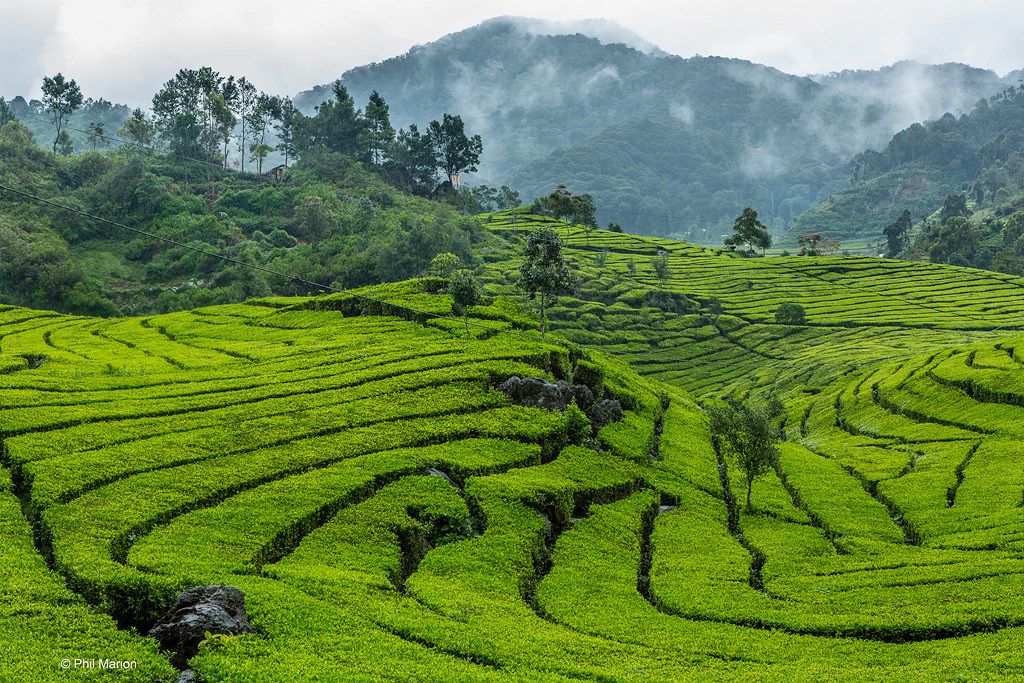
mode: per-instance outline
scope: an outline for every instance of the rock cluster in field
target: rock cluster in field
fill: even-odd
[[[576,405],[587,414],[593,424],[595,431],[608,424],[621,420],[623,414],[621,405],[618,400],[610,399],[596,400],[590,388],[581,384],[571,384],[563,380],[552,382],[537,378],[523,378],[513,376],[497,387],[498,391],[507,394],[516,404],[528,407],[535,407],[562,412],[575,401]]]

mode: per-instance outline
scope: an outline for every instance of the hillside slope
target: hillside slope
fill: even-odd
[[[1024,87],[1011,87],[1002,92],[981,100],[970,112],[959,117],[947,114],[938,119],[914,124],[896,134],[880,152],[870,149],[853,157],[853,185],[835,194],[798,217],[790,233],[797,235],[812,231],[843,237],[880,236],[884,227],[895,220],[903,210],[910,210],[915,221],[937,210],[948,195],[963,192],[971,198],[977,209],[995,210],[1008,205],[1020,206],[1024,201],[1024,153]]]
[[[6,583],[29,576],[56,586],[63,577],[78,596],[70,601],[56,594],[27,604],[24,592],[0,593],[1,644],[15,644],[16,657],[0,661],[0,675],[63,680],[51,661],[101,640],[140,662],[132,680],[170,680],[170,670],[147,638],[114,630],[108,614],[145,632],[176,592],[189,585],[223,583],[242,587],[256,633],[211,641],[189,662],[201,681],[357,680],[395,677],[440,680],[721,680],[780,679],[925,680],[1022,675],[1022,491],[1022,279],[977,271],[871,259],[745,259],[677,242],[559,226],[584,286],[554,311],[557,338],[541,340],[511,285],[521,239],[550,220],[519,214],[497,214],[487,224],[503,246],[483,253],[493,303],[473,309],[469,337],[434,280],[414,280],[340,295],[268,299],[152,317],[102,320],[11,308],[0,311],[0,435],[4,444],[0,484],[3,543],[30,559],[33,535],[42,558],[0,565]],[[684,388],[704,396],[777,394],[785,400],[784,441],[776,468],[755,482],[752,511],[739,507],[741,473],[715,451],[704,416]],[[512,375],[575,381],[625,407],[623,419],[591,432],[576,412],[517,406],[494,387]],[[773,312],[780,301],[800,301],[807,310],[807,325],[776,325]],[[40,630],[58,634],[45,656],[21,646]],[[568,338],[628,358],[646,378],[606,355],[559,340]],[[659,251],[668,256],[669,276],[660,281],[649,265]]]

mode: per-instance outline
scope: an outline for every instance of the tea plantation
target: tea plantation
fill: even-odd
[[[194,585],[226,584],[242,588],[254,633],[209,637],[188,664],[198,681],[366,681],[980,680],[1024,677],[1024,280],[983,271],[859,258],[743,258],[676,242],[558,225],[582,285],[553,310],[553,335],[544,341],[513,282],[523,238],[550,219],[506,212],[482,218],[502,242],[482,254],[491,303],[473,309],[469,336],[431,280],[414,280],[352,294],[268,299],[145,318],[97,319],[12,308],[0,309],[0,546],[0,680],[174,681],[179,673],[146,633],[181,590]],[[716,396],[759,397],[772,392],[785,402],[778,466],[754,484],[752,511],[742,508],[741,473],[715,451],[700,401]],[[622,419],[595,429],[575,407],[562,412],[514,404],[497,386],[512,376],[571,381],[623,406]],[[103,671],[61,667],[63,658],[129,661],[135,666]],[[798,325],[775,321],[781,303],[799,303],[807,318]]]

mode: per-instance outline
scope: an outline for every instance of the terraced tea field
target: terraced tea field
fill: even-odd
[[[494,303],[474,309],[470,336],[428,280],[373,288],[382,306],[349,295],[267,300],[147,318],[99,320],[8,308],[0,311],[0,430],[4,445],[0,481],[0,680],[173,680],[178,673],[145,633],[184,587],[224,583],[243,589],[254,633],[210,639],[189,663],[199,681],[372,680],[936,680],[1024,678],[1024,518],[1023,281],[990,273],[866,259],[744,259],[665,240],[568,228],[569,252],[584,280],[578,296],[565,298],[555,312],[556,339],[540,340],[512,285],[520,240],[543,220],[504,214],[488,223],[507,242],[484,253]],[[698,399],[720,395],[760,396],[771,389],[785,400],[784,440],[776,469],[755,482],[752,512],[741,509],[741,474],[715,452]],[[623,405],[624,417],[591,433],[575,413],[515,405],[495,387],[511,376],[571,380]],[[129,660],[138,666],[115,671],[61,670],[62,658]],[[773,314],[782,301],[804,305],[807,325],[776,325]],[[660,249],[670,265],[664,280],[651,267]]]

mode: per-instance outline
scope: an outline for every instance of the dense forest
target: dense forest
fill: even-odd
[[[876,235],[904,210],[909,211],[916,222],[939,210],[947,196],[966,192],[973,213],[979,211],[978,220],[1006,215],[1016,208],[1024,208],[1024,85],[1008,88],[997,94],[979,101],[971,112],[958,117],[948,113],[936,120],[914,124],[896,134],[881,151],[867,150],[853,157],[850,167],[852,184],[848,189],[834,194],[821,204],[800,217],[795,223],[794,232],[813,230],[840,236]]]
[[[310,117],[295,111],[287,101],[261,93],[243,78],[226,77],[207,68],[180,71],[154,96],[152,116],[136,109],[112,132],[120,111],[84,99],[75,81],[59,75],[46,81],[44,101],[32,107],[43,123],[33,131],[17,121],[22,102],[0,102],[0,181],[11,190],[0,192],[0,296],[9,303],[79,313],[112,315],[174,310],[274,293],[306,293],[311,286],[296,284],[292,276],[332,287],[348,287],[420,275],[438,252],[450,252],[472,264],[472,246],[486,237],[481,225],[465,214],[509,206],[518,200],[508,188],[460,190],[451,181],[477,163],[482,152],[481,137],[467,135],[460,116],[449,114],[426,124],[422,133],[414,126],[396,132],[389,122],[387,102],[375,94],[361,110],[340,83]],[[262,172],[273,127],[276,150],[292,164],[282,175]],[[113,111],[107,126],[92,120],[85,130],[75,124],[98,110]],[[90,149],[74,154],[71,134],[87,136]]]

